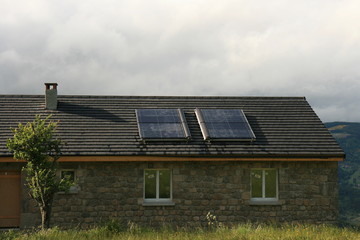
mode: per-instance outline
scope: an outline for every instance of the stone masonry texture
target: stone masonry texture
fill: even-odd
[[[66,169],[74,169],[76,173],[76,179],[77,191],[70,193],[60,193],[56,195],[53,206],[51,225],[66,228],[74,227],[87,228],[106,223],[110,220],[115,220],[125,224],[132,223],[145,226],[160,226],[169,224],[174,226],[189,227],[206,226],[207,222],[206,216],[208,212],[217,217],[218,221],[226,225],[249,222],[294,223],[336,223],[338,215],[338,183],[337,162],[234,162],[119,162],[85,163],[62,163],[61,168]],[[172,191],[174,206],[143,206],[143,181],[144,169],[170,169],[172,173]],[[252,205],[250,199],[250,171],[254,168],[277,168],[278,174],[279,202],[274,205]],[[32,227],[40,222],[40,215],[35,203],[23,193],[21,220],[21,228]],[[23,192],[27,190],[23,186]]]

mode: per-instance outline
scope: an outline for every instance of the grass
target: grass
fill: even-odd
[[[270,239],[303,240],[307,239],[322,240],[332,239],[345,240],[360,240],[360,231],[352,228],[342,228],[324,225],[287,225],[277,226],[259,225],[245,224],[230,228],[222,227],[217,227],[210,230],[200,228],[191,230],[187,229],[176,230],[165,228],[156,230],[147,228],[141,228],[135,225],[132,225],[125,229],[118,227],[112,223],[104,226],[86,230],[61,230],[55,228],[44,231],[33,232],[14,231],[4,232],[0,233],[0,239],[5,240],[25,239],[34,240],[61,240],[65,239],[70,240],[111,240],[124,239],[128,240],[155,239],[159,240],[163,239],[184,240],[208,240],[213,239],[236,240],[257,240]]]

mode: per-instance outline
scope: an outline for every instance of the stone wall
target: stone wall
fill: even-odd
[[[75,226],[86,228],[114,219],[124,223],[132,222],[142,225],[157,225],[170,224],[180,226],[203,226],[207,224],[206,215],[210,211],[219,221],[226,224],[234,224],[244,222],[296,222],[319,223],[335,223],[338,215],[338,207],[337,162],[158,162],[104,163],[76,163],[62,164],[63,169],[76,169],[78,193],[57,194],[53,205],[52,224],[67,228]],[[167,168],[172,170],[172,189],[174,206],[143,206],[143,170],[150,168]],[[277,168],[279,176],[279,202],[273,205],[253,205],[250,200],[250,172],[251,168]],[[29,227],[39,219],[38,211],[33,202],[24,199],[22,213],[23,218],[22,227]]]

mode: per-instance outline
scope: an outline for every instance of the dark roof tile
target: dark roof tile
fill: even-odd
[[[33,120],[36,114],[46,115],[53,114],[53,120],[60,120],[58,135],[68,144],[63,147],[63,155],[145,155],[154,156],[158,155],[185,156],[217,156],[221,155],[232,156],[282,156],[295,157],[299,156],[342,157],[344,153],[309,105],[304,97],[210,97],[124,96],[58,96],[58,110],[44,110],[45,104],[44,96],[16,95],[0,95],[0,156],[11,156],[6,147],[6,140],[12,136],[10,127],[16,127],[19,122],[25,123]],[[242,108],[256,136],[256,140],[252,142],[204,142],[194,111],[195,107],[204,108]],[[161,141],[144,143],[139,137],[135,113],[136,108],[179,108],[183,109],[192,137],[188,142]]]

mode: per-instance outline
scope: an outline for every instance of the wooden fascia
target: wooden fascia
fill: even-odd
[[[313,162],[317,161],[322,162],[328,162],[343,161],[345,157],[191,157],[183,156],[185,157],[169,156],[62,156],[59,160],[59,162],[154,162],[165,161],[178,162],[187,161],[191,162],[202,161],[216,161],[220,162],[229,161],[246,161],[250,162],[257,161],[265,161],[263,162],[272,161],[299,162]],[[0,163],[13,162],[25,162],[20,160],[16,160],[11,157],[0,157]]]

